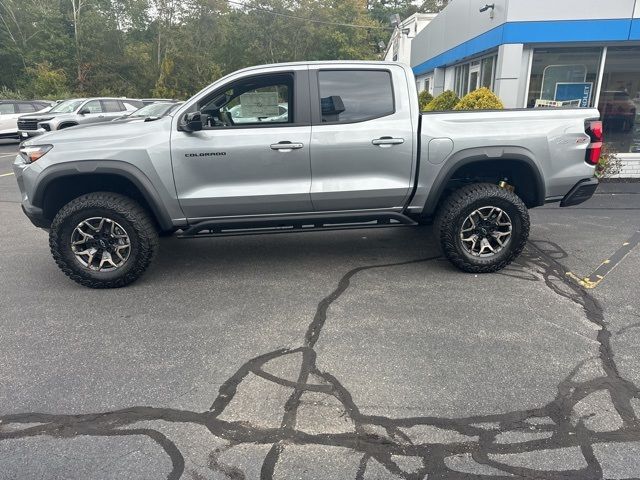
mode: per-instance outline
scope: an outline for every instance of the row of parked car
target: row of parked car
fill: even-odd
[[[182,103],[169,99],[138,99],[102,97],[98,98],[79,98],[54,102],[39,100],[26,101],[22,100],[0,100],[0,139],[5,138],[22,140],[48,132],[80,125],[108,122],[123,122],[144,121],[161,117],[175,109]]]

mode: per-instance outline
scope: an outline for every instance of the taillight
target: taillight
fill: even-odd
[[[601,156],[603,141],[603,125],[602,121],[587,121],[585,130],[590,139],[590,143],[587,148],[586,153],[586,162],[592,165],[597,165]]]

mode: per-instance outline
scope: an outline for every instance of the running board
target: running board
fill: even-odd
[[[403,214],[392,212],[381,213],[341,213],[319,214],[302,217],[295,216],[273,217],[254,217],[249,220],[243,219],[223,219],[203,221],[186,228],[176,237],[183,239],[213,237],[304,232],[375,228],[406,226],[414,226],[418,224]]]

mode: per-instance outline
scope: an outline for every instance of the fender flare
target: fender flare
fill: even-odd
[[[62,122],[58,127],[56,130],[60,130],[66,128],[72,127],[74,126],[78,126],[79,124],[75,122],[71,122],[67,121],[69,122]]]
[[[144,173],[136,167],[128,163],[115,160],[100,160],[98,161],[75,161],[52,165],[48,167],[39,175],[32,199],[32,205],[39,208],[43,208],[44,196],[48,186],[55,180],[66,177],[80,177],[84,175],[111,175],[121,177],[131,182],[139,191],[150,207],[158,223],[163,230],[170,230],[175,226],[154,185]]]
[[[473,163],[491,162],[500,161],[514,161],[523,163],[527,165],[533,173],[535,182],[535,186],[536,198],[533,206],[540,206],[544,204],[546,191],[544,180],[540,169],[535,161],[527,154],[527,150],[520,147],[504,147],[505,152],[500,157],[488,156],[486,148],[481,148],[465,150],[459,152],[448,159],[438,173],[431,189],[427,197],[423,211],[423,216],[433,216],[448,183],[453,177],[454,173],[463,166]]]

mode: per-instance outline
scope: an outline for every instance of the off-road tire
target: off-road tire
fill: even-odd
[[[152,219],[145,209],[127,196],[109,192],[97,192],[80,196],[62,207],[53,220],[50,230],[49,241],[50,249],[54,259],[61,270],[70,278],[81,285],[92,288],[116,288],[123,287],[135,281],[143,274],[150,264],[159,247],[158,232]],[[129,257],[121,267],[107,272],[91,270],[78,261],[71,247],[71,236],[77,225],[84,220],[93,217],[108,217],[120,224],[126,231],[131,242],[131,249]]]
[[[519,197],[514,193],[497,185],[488,183],[480,183],[465,186],[451,193],[444,201],[440,207],[435,224],[442,252],[452,264],[461,270],[472,273],[489,273],[498,271],[504,268],[520,255],[526,244],[529,235],[530,221],[527,207]],[[463,223],[468,216],[477,209],[488,206],[497,207],[505,211],[510,217],[512,224],[512,234],[510,242],[499,252],[489,257],[479,257],[473,256],[463,247],[460,235]]]

